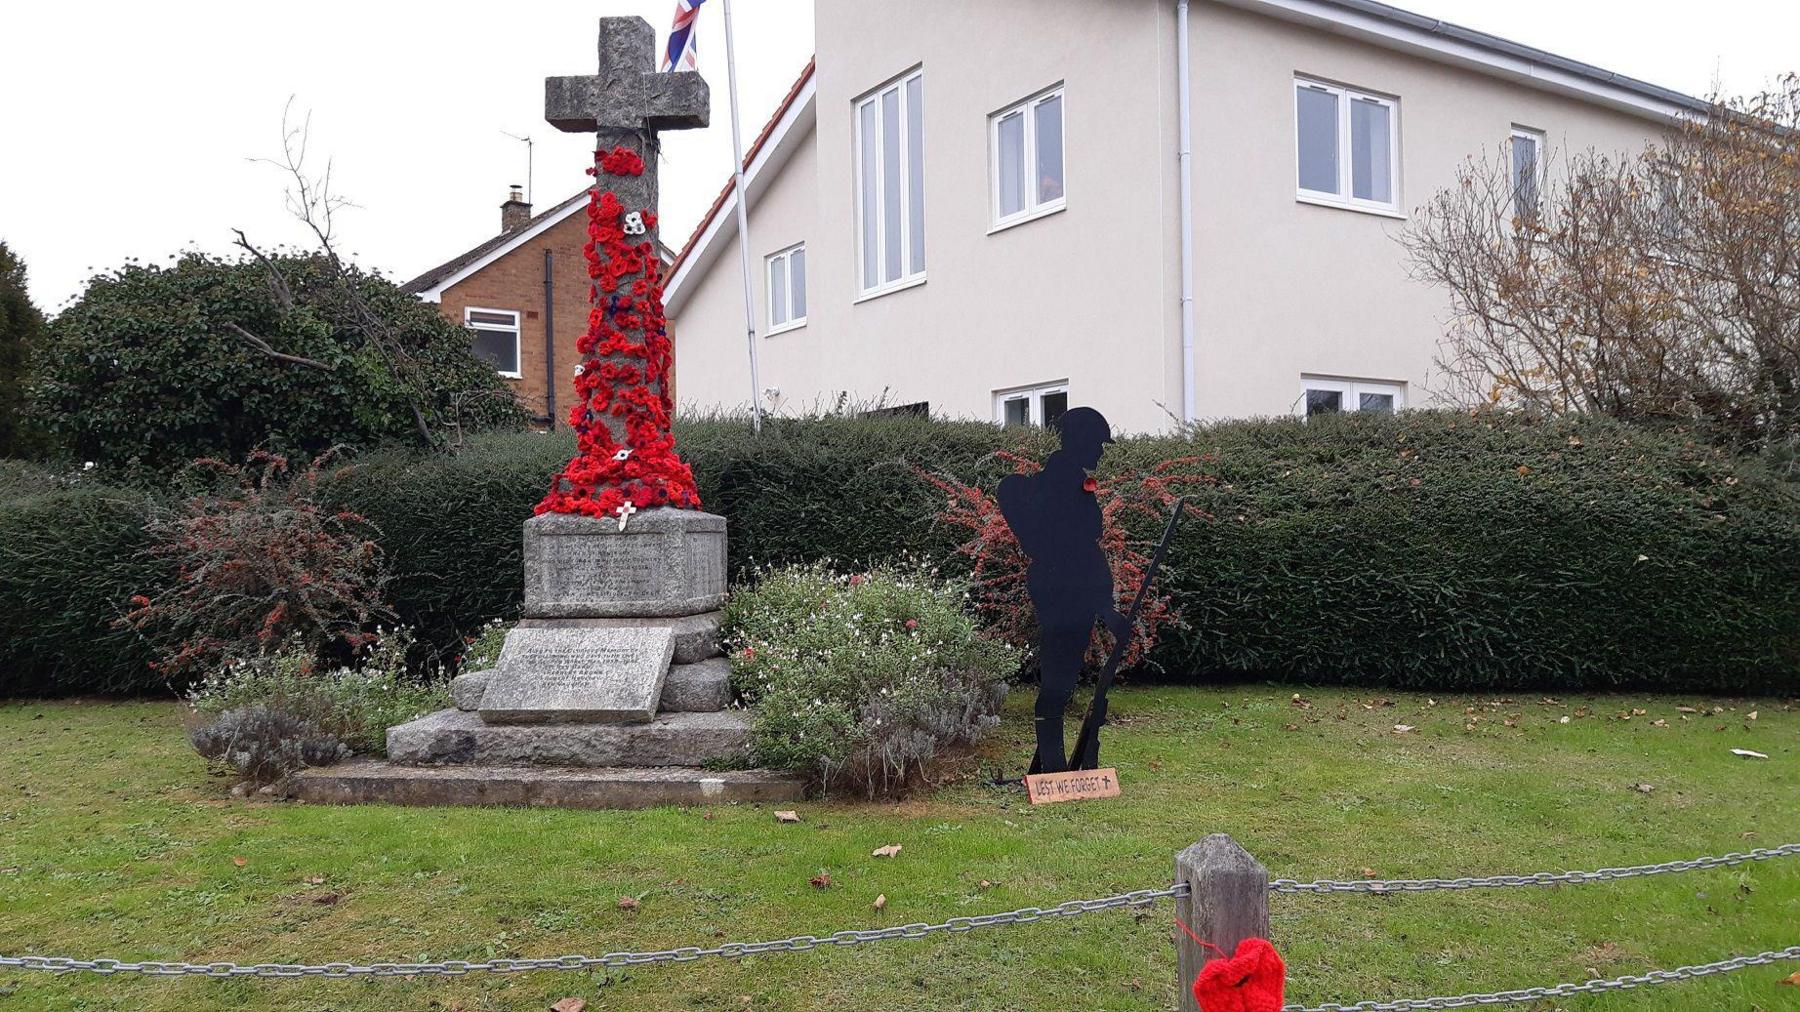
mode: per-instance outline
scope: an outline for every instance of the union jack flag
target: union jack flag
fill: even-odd
[[[663,59],[663,71],[697,71],[697,48],[695,30],[698,10],[705,0],[677,0],[676,11]]]

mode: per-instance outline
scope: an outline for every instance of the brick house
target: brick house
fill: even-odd
[[[585,263],[587,189],[534,216],[516,185],[501,207],[501,233],[403,284],[402,289],[439,306],[445,317],[468,328],[477,354],[490,362],[510,384],[535,423],[553,429],[563,425],[574,394],[575,341],[587,328],[591,285]]]

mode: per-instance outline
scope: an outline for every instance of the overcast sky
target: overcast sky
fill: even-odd
[[[402,4],[316,0],[298,5],[192,0],[159,3],[63,1],[6,4],[0,16],[6,51],[0,69],[0,235],[27,263],[35,302],[52,312],[79,293],[87,277],[132,258],[158,262],[185,248],[229,252],[233,226],[270,246],[306,238],[282,209],[283,176],[249,159],[279,154],[282,106],[311,113],[314,155],[334,158],[334,186],[357,204],[338,223],[345,250],[402,281],[494,234],[508,183],[526,183],[525,147],[505,132],[535,139],[535,201],[541,209],[584,188],[592,138],[558,133],[542,121],[543,77],[594,72],[596,17],[636,13],[666,34],[675,0],[531,0],[527,2]],[[1402,6],[1690,93],[1755,91],[1800,62],[1800,2],[1773,0],[1411,0]],[[720,3],[701,8],[700,68],[713,86],[712,128],[666,136],[663,184],[665,241],[679,245],[716,193],[731,165]],[[811,0],[734,0],[745,143],[766,119],[812,52]]]

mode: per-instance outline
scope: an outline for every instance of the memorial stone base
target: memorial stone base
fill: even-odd
[[[386,762],[369,760],[305,771],[295,778],[298,797],[316,802],[426,804],[513,804],[600,808],[754,800],[793,800],[801,795],[803,781],[766,770],[717,771],[718,767],[742,767],[748,748],[748,717],[730,708],[729,665],[721,655],[719,628],[726,584],[724,517],[666,508],[637,513],[621,530],[618,522],[549,513],[525,523],[525,618],[510,632],[494,669],[460,675],[450,686],[455,707],[388,729]]]

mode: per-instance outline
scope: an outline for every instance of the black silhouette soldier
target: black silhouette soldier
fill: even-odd
[[[1089,471],[1098,465],[1105,445],[1113,442],[1109,425],[1100,413],[1086,406],[1067,410],[1057,422],[1063,448],[1051,454],[1036,475],[1010,475],[999,484],[997,498],[1001,511],[1030,562],[1026,581],[1040,627],[1041,682],[1035,709],[1036,749],[1030,773],[1062,772],[1069,767],[1064,748],[1064,711],[1079,679],[1096,618],[1118,638],[1127,634],[1128,620],[1117,611],[1111,570],[1098,542],[1103,528],[1099,506],[1088,486]]]

